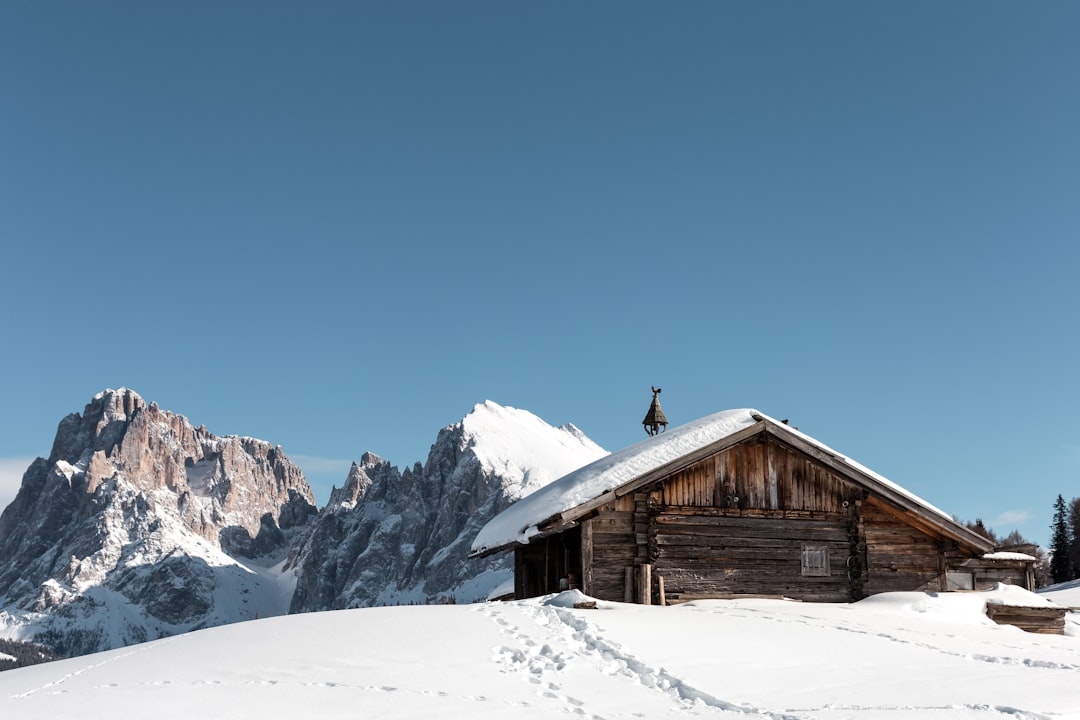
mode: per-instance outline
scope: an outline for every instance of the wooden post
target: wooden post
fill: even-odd
[[[640,581],[638,594],[640,599],[640,603],[644,605],[651,605],[652,565],[646,563],[640,565],[640,574],[639,579]]]
[[[550,560],[550,550],[551,544],[550,539],[544,539],[544,550],[545,554],[544,563],[544,576],[541,594],[546,594],[553,591],[550,575],[551,575]]]
[[[514,598],[518,600],[523,599],[527,596],[528,581],[527,574],[527,566],[524,562],[524,554],[521,547],[517,547],[514,552],[515,569],[514,576]]]
[[[657,575],[657,579],[659,596],[659,601],[661,606],[666,606],[667,604],[665,590],[664,577],[661,575]]]
[[[581,589],[584,594],[591,597],[593,593],[593,520],[587,520],[582,523],[581,536],[581,558],[582,572],[581,581],[582,585]]]
[[[948,567],[944,548],[940,548],[938,555],[938,590],[942,592],[948,591],[947,571]]]

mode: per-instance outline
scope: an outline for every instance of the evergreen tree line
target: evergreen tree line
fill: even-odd
[[[0,671],[22,667],[55,660],[59,658],[43,646],[28,642],[0,639]]]
[[[1054,513],[1051,528],[1051,543],[1050,575],[1052,583],[1059,583],[1080,578],[1080,497],[1075,497],[1068,502],[1059,494],[1054,504]]]

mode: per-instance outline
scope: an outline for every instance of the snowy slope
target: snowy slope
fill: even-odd
[[[157,719],[281,717],[326,718],[505,718],[546,720],[560,716],[618,719],[698,717],[740,719],[1023,720],[1080,718],[1080,637],[1034,635],[991,623],[983,613],[988,593],[879,595],[853,605],[800,603],[768,600],[708,601],[667,608],[600,602],[598,610],[572,609],[582,597],[574,591],[546,599],[456,606],[374,608],[279,617],[215,628],[97,655],[0,673],[0,716],[27,720],[77,717],[89,720],[152,715]],[[1016,601],[1018,589],[995,593]]]
[[[572,425],[555,428],[529,412],[488,401],[477,405],[459,422],[441,429],[425,463],[400,471],[369,452],[353,468],[344,488],[335,491],[293,564],[298,580],[291,610],[296,612],[416,602],[452,597],[466,602],[485,597],[511,575],[508,556],[482,561],[468,560],[468,552],[479,528],[516,499],[607,453]]]
[[[1038,590],[1038,594],[1062,606],[1074,608],[1080,608],[1080,579],[1069,581],[1045,587]]]

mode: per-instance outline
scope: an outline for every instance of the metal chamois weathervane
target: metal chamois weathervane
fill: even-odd
[[[642,423],[648,436],[654,436],[666,430],[668,422],[660,404],[658,397],[663,389],[652,386],[653,397],[648,411]]]

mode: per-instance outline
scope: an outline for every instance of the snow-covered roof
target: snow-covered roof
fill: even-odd
[[[700,448],[705,447],[757,422],[752,416],[755,410],[739,409],[720,412],[678,427],[642,441],[599,459],[568,474],[515,503],[491,520],[478,534],[473,544],[473,553],[481,553],[515,543],[525,543],[540,532],[537,525],[546,519],[582,504]]]
[[[988,553],[983,555],[983,560],[1021,561],[1037,561],[1037,557],[1024,553],[1003,551]]]
[[[722,411],[691,422],[624,448],[564,476],[510,506],[481,529],[472,546],[472,555],[484,555],[515,544],[524,544],[544,532],[541,527],[562,514],[564,521],[574,520],[567,512],[594,502],[617,489],[730,438],[741,431],[759,424],[831,461],[855,477],[896,502],[909,507],[978,546],[987,542],[954,521],[944,512],[880,475],[840,454],[811,437],[754,409],[745,408]]]

